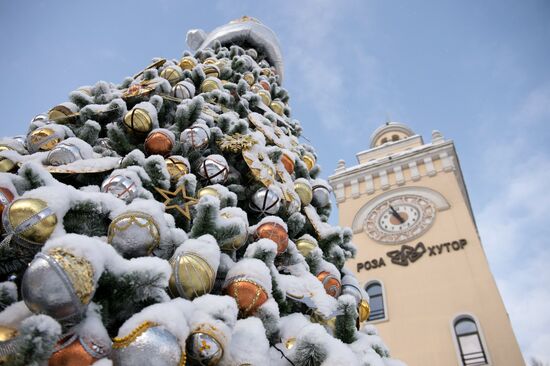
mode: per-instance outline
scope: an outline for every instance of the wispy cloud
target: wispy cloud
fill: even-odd
[[[356,43],[356,38],[341,36],[350,32],[345,21],[354,10],[354,3],[341,4],[326,0],[320,1],[311,1],[300,2],[300,11],[294,6],[284,7],[285,28],[294,29],[287,44],[285,60],[300,75],[296,75],[302,84],[299,91],[293,90],[293,96],[297,103],[309,106],[315,115],[316,121],[325,129],[331,131],[338,130],[342,139],[357,139],[357,130],[363,122],[355,121],[357,109],[365,108],[367,104],[371,104],[375,86],[377,60]],[[374,117],[369,108],[364,118]],[[361,11],[368,19],[368,11],[362,7]]]
[[[547,309],[550,302],[550,239],[550,227],[547,222],[550,215],[550,195],[548,195],[548,183],[550,179],[550,154],[532,141],[539,135],[547,132],[545,127],[550,119],[550,88],[543,86],[532,91],[509,117],[501,121],[501,128],[507,132],[501,135],[488,144],[482,162],[487,172],[486,182],[498,180],[494,185],[493,198],[483,208],[478,216],[478,222],[486,251],[525,358],[535,357],[550,361],[550,314]]]

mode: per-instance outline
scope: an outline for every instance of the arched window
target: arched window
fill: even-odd
[[[399,136],[395,134],[396,135],[392,135],[392,141],[398,141],[399,140]]]
[[[476,322],[471,316],[466,315],[462,315],[455,319],[453,326],[456,338],[462,363],[465,366],[471,366],[484,365],[488,364],[487,356]]]
[[[388,142],[388,140],[385,136],[383,139],[382,137],[381,144],[384,144]]]
[[[368,321],[372,321],[376,320],[385,319],[386,317],[383,294],[383,289],[381,283],[377,281],[369,282],[365,288],[369,296],[370,314]]]

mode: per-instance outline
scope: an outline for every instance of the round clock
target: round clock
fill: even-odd
[[[436,210],[434,204],[426,198],[415,195],[408,194],[390,198],[375,206],[368,214],[365,223],[365,231],[370,238],[381,243],[390,244],[399,244],[417,238],[428,230],[434,222]]]

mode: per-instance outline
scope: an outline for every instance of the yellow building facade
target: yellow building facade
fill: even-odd
[[[368,322],[375,324],[394,357],[401,359],[410,366],[486,365],[509,366],[525,365],[507,313],[491,272],[481,243],[453,141],[444,138],[437,130],[432,133],[431,142],[426,143],[406,125],[389,121],[373,133],[369,149],[357,154],[358,164],[347,168],[342,160],[329,180],[334,191],[339,209],[339,225],[352,228],[358,252],[355,259],[348,262],[347,266],[358,278],[369,294],[372,311]]]

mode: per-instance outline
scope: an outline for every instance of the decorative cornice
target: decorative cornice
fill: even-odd
[[[417,148],[401,152],[365,163],[344,169],[340,169],[340,171],[328,177],[328,181],[334,189],[338,183],[342,183],[347,186],[354,179],[363,180],[362,178],[368,175],[379,176],[381,172],[393,171],[393,166],[409,166],[410,169],[414,169],[415,164],[420,161],[423,162],[425,158],[429,158],[433,161],[441,158],[440,153],[447,153],[442,155],[446,160],[443,166],[448,166],[447,170],[452,170],[452,156],[454,156],[454,146],[452,140],[449,140],[435,145],[431,144],[427,144]],[[410,163],[413,163],[412,168]]]

